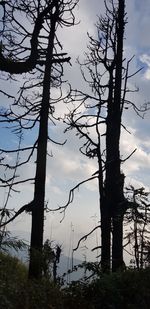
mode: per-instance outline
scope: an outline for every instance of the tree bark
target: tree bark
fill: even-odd
[[[111,231],[111,218],[108,212],[107,204],[104,201],[103,205],[101,202],[101,244],[102,248],[101,253],[101,268],[103,273],[109,273],[110,271],[110,255],[111,239],[110,235]]]
[[[44,219],[44,212],[45,192],[46,170],[47,147],[48,133],[48,120],[50,104],[49,105],[50,97],[50,92],[51,74],[53,53],[56,19],[55,12],[51,20],[51,26],[48,45],[45,65],[45,69],[43,85],[43,93],[41,106],[40,117],[39,132],[37,150],[36,174],[35,178],[34,201],[34,207],[32,213],[32,221],[31,236],[30,253],[29,278],[40,278],[42,274],[42,255],[43,241]]]
[[[115,71],[115,79],[112,72],[110,72],[109,92],[108,107],[108,111],[106,123],[106,200],[107,206],[110,210],[108,212],[112,219],[112,235],[113,233],[112,242],[112,270],[115,271],[122,266],[123,262],[123,248],[122,244],[123,240],[123,220],[122,203],[124,199],[123,192],[122,177],[120,165],[120,143],[121,121],[122,105],[121,98],[122,76],[123,47],[124,27],[124,10],[125,4],[124,0],[119,0],[118,7],[118,15],[116,18],[116,43],[115,68],[111,69]]]
[[[112,272],[116,272],[115,271],[124,269],[123,252],[123,216],[116,215],[113,219],[112,221],[113,231],[112,249]]]
[[[124,196],[123,192],[124,178],[122,181],[121,166],[120,168],[121,163],[120,156],[120,144],[119,146],[120,141],[121,123],[122,106],[123,102],[121,101],[122,79],[122,73],[123,51],[124,28],[125,22],[124,23],[125,9],[125,0],[119,0],[118,13],[116,24],[117,45],[116,64],[115,80],[114,99],[114,104],[112,122],[112,129],[115,135],[112,137],[113,143],[112,149],[114,152],[112,157],[114,172],[112,169],[112,173],[111,177],[114,177],[113,184],[114,182],[113,189],[113,199],[114,203],[113,204],[112,215],[113,219],[112,222],[113,229],[112,250],[112,270],[115,271],[123,267],[123,212],[122,208],[123,206]]]
[[[105,189],[103,173],[102,159],[101,150],[101,139],[99,131],[97,126],[98,140],[97,155],[98,159],[99,175],[98,179],[99,193],[100,208],[101,228],[101,269],[103,273],[109,273],[110,271],[110,254],[111,240],[110,236],[111,230],[111,217],[109,212],[109,208],[107,202],[106,203]]]

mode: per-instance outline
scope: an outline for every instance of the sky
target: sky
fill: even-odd
[[[48,151],[54,155],[48,158],[47,163],[46,198],[49,208],[56,208],[65,204],[68,199],[69,190],[78,183],[89,177],[97,170],[96,165],[96,160],[88,159],[79,152],[80,141],[73,131],[63,135],[64,124],[60,124],[51,128],[53,135],[60,141],[67,139],[66,143],[63,147],[48,143]],[[79,190],[76,190],[73,203],[66,209],[65,217],[61,223],[63,215],[59,212],[51,212],[46,215],[44,238],[52,240],[62,245],[64,255],[70,255],[72,248],[76,247],[78,240],[97,225],[99,221],[99,199],[97,187],[97,182],[95,181],[83,185]],[[134,55],[131,69],[132,73],[142,67],[140,73],[130,80],[131,86],[135,86],[139,87],[139,93],[132,93],[132,99],[139,106],[150,101],[150,37],[149,33],[150,25],[150,0],[126,0],[126,8],[128,19],[125,35],[124,50],[125,57],[130,58]],[[150,128],[150,110],[145,114],[143,119],[137,116],[133,110],[129,109],[124,113],[124,122],[131,134],[122,131],[121,142],[121,152],[122,158],[126,158],[136,148],[138,149],[131,158],[124,163],[123,170],[126,176],[126,183],[139,187],[144,186],[148,191],[150,188],[150,140],[149,136]],[[82,60],[88,44],[87,32],[91,35],[95,35],[95,24],[99,15],[103,14],[104,10],[103,0],[80,0],[78,8],[76,10],[76,19],[81,22],[73,28],[61,32],[61,38],[65,50],[71,57],[72,67],[65,64],[64,71],[65,73],[64,78],[70,81],[74,89],[87,89],[83,81],[76,60],[78,56]],[[31,218],[28,214],[23,214],[13,222],[9,224],[8,229],[12,231],[15,235],[25,238],[29,240],[30,230],[30,222]],[[19,186],[21,193],[13,194],[9,202],[9,208],[18,208],[32,200],[33,194],[33,187],[29,184]],[[88,259],[94,260],[98,252],[91,252],[92,247],[99,245],[99,236],[98,231],[89,237],[88,241],[82,242],[81,247],[75,254],[75,257],[83,260],[86,255]],[[0,148],[18,145],[14,137],[10,136],[7,130],[0,128]],[[21,170],[22,175],[27,176],[33,176],[35,169],[33,163],[30,163]],[[57,111],[58,115],[62,116],[66,112],[66,108],[60,103]],[[5,200],[7,191],[1,189],[2,203]],[[11,155],[8,159],[11,161]]]

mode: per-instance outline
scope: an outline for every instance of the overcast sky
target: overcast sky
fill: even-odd
[[[53,133],[58,139],[63,140],[67,138],[67,142],[64,147],[48,144],[48,150],[53,153],[53,158],[48,158],[47,165],[47,177],[46,198],[49,208],[55,208],[62,205],[67,202],[69,190],[75,185],[89,176],[96,171],[96,160],[90,160],[85,158],[78,150],[79,142],[78,137],[72,132],[66,136],[62,135],[63,124],[53,128]],[[64,254],[68,254],[72,246],[76,246],[78,239],[88,232],[98,223],[99,215],[97,184],[96,181],[87,184],[82,187],[75,194],[74,202],[68,208],[64,219],[61,224],[62,214],[58,213],[49,213],[45,222],[45,238],[49,238],[62,245]],[[126,29],[124,48],[125,56],[130,58],[135,55],[131,70],[136,70],[143,66],[143,70],[133,79],[131,83],[139,87],[139,94],[133,94],[132,98],[136,104],[141,105],[146,102],[150,102],[150,37],[149,33],[150,25],[150,0],[126,0],[126,9],[128,17],[128,22]],[[129,109],[124,116],[124,122],[128,127],[131,134],[122,132],[121,147],[121,154],[125,159],[136,147],[138,151],[124,164],[123,169],[125,173],[127,183],[137,186],[145,186],[148,190],[150,187],[150,112],[147,112],[144,119],[138,117],[134,112]],[[87,32],[93,35],[95,34],[95,24],[97,20],[97,16],[104,13],[103,0],[80,0],[80,4],[76,10],[76,16],[80,23],[72,29],[67,29],[60,34],[63,41],[64,48],[72,58],[72,67],[65,65],[65,76],[72,84],[73,88],[77,88],[86,87],[83,83],[79,69],[75,59],[79,56],[81,60],[88,43]],[[33,192],[31,184],[20,186],[22,192],[10,200],[10,207],[19,207],[33,199]],[[23,214],[7,227],[21,235],[27,235],[30,230],[29,215]],[[89,252],[93,245],[97,245],[98,232],[90,237],[88,242],[81,244],[89,249],[82,248],[76,253],[76,257],[83,258],[83,254],[88,254],[93,260],[97,254]],[[33,164],[29,164],[21,170],[24,176],[33,175],[34,171]],[[10,138],[4,139],[4,131],[0,131],[1,144],[7,147]],[[65,107],[60,105],[58,112],[61,116],[65,111]],[[14,146],[16,141],[12,140]]]

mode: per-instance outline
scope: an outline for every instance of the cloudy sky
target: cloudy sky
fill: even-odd
[[[48,158],[47,165],[47,175],[46,198],[49,208],[56,208],[66,203],[68,198],[69,190],[79,182],[91,176],[96,170],[96,160],[90,160],[85,158],[78,150],[80,143],[77,136],[72,132],[64,136],[62,130],[64,125],[60,124],[56,127],[51,127],[52,132],[57,139],[63,140],[67,138],[67,143],[63,147],[50,144],[48,146],[49,152],[52,152],[53,157]],[[58,212],[49,213],[45,222],[45,237],[55,241],[62,245],[64,254],[68,255],[72,247],[76,246],[78,239],[95,227],[98,223],[99,217],[99,213],[97,185],[96,181],[83,185],[75,194],[74,202],[67,209],[64,219],[61,224],[62,214]],[[134,86],[139,86],[139,93],[133,94],[132,98],[138,106],[150,101],[150,37],[149,33],[150,25],[150,0],[126,0],[126,9],[128,17],[128,22],[126,29],[124,51],[126,57],[130,58],[135,55],[131,68],[133,72],[143,66],[143,70],[130,82]],[[126,177],[127,184],[132,184],[138,187],[143,186],[150,190],[150,140],[149,136],[150,128],[150,112],[145,113],[144,119],[139,117],[130,109],[124,113],[124,122],[131,134],[122,132],[121,147],[121,154],[124,159],[137,147],[137,150],[130,160],[126,161],[123,167]],[[72,29],[67,29],[61,33],[61,38],[65,49],[72,58],[72,67],[65,65],[65,78],[69,80],[72,84],[73,88],[83,89],[84,85],[76,59],[79,56],[82,60],[88,43],[87,32],[93,35],[95,34],[95,24],[97,20],[97,16],[103,14],[104,10],[103,0],[80,0],[80,4],[76,10],[76,14],[77,20],[81,22]],[[32,200],[33,194],[33,187],[29,184],[20,186],[21,194],[13,194],[8,205],[13,208],[18,207]],[[30,224],[30,218],[28,214],[23,214],[7,227],[17,234],[29,238]],[[90,237],[88,242],[82,244],[75,256],[83,259],[84,254],[88,255],[91,259],[95,259],[96,253],[91,253],[92,246],[96,246],[98,240],[98,232]],[[0,139],[1,147],[7,147],[10,143],[10,137],[13,147],[16,143],[15,139],[9,136],[4,129],[0,129]],[[34,169],[33,164],[29,164],[21,170],[24,177],[34,175]],[[64,106],[60,105],[57,113],[62,116],[66,110]],[[2,192],[2,203],[6,198],[6,190]]]

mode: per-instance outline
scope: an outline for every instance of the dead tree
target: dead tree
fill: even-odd
[[[0,122],[9,124],[11,129],[18,133],[28,130],[35,129],[37,133],[37,139],[32,146],[20,148],[20,152],[26,152],[26,159],[21,161],[17,165],[18,170],[23,165],[29,162],[36,151],[36,168],[35,177],[32,179],[15,180],[13,183],[13,188],[18,184],[33,180],[34,182],[34,193],[33,200],[26,205],[22,206],[16,213],[7,223],[11,221],[24,211],[32,213],[31,243],[30,249],[29,278],[39,278],[42,273],[42,256],[43,238],[44,220],[45,198],[46,165],[47,153],[47,147],[48,141],[57,143],[50,137],[49,128],[49,122],[54,122],[55,103],[62,99],[62,92],[61,87],[63,71],[63,62],[70,62],[70,57],[66,57],[66,53],[62,52],[62,46],[58,37],[57,30],[61,27],[69,27],[74,25],[74,19],[73,10],[78,1],[63,0],[39,1],[14,1],[2,3],[4,12],[1,22],[2,26],[2,39],[0,57],[0,70],[7,72],[6,79],[15,79],[17,74],[25,72],[29,72],[24,78],[23,85],[20,89],[18,97],[14,99],[13,103],[7,111],[5,107],[1,108]],[[11,178],[5,179],[1,179],[2,187],[9,187]],[[1,166],[10,170],[17,167],[9,164],[3,160]],[[1,149],[1,154],[11,153],[15,153],[17,149],[9,150]],[[27,20],[27,27],[25,28],[25,24],[19,17],[20,11]],[[58,97],[53,99],[53,88],[58,89]],[[1,92],[12,100],[12,96],[2,90]]]
[[[115,271],[123,266],[123,219],[127,205],[123,190],[124,188],[124,175],[121,170],[121,163],[127,159],[121,160],[120,149],[120,138],[121,128],[126,129],[122,122],[122,115],[124,108],[128,108],[128,106],[132,106],[138,113],[139,109],[129,99],[127,94],[131,91],[127,87],[129,78],[138,72],[129,75],[129,65],[132,59],[127,61],[123,57],[123,48],[124,30],[126,22],[125,5],[125,1],[104,1],[106,12],[104,17],[100,17],[97,24],[97,37],[94,38],[89,35],[89,44],[84,63],[80,63],[81,71],[83,78],[90,88],[89,93],[71,89],[68,98],[68,105],[73,103],[74,109],[70,113],[67,120],[68,126],[67,130],[76,129],[78,135],[84,142],[80,149],[81,153],[92,159],[96,158],[98,163],[98,169],[92,176],[93,178],[97,177],[100,200],[101,238],[101,266],[103,271],[106,272],[110,270],[111,262],[111,230],[112,232],[112,270]],[[128,159],[135,151],[134,149],[131,155],[129,153]]]
[[[124,103],[122,99],[122,84],[123,62],[123,41],[124,37],[125,15],[125,1],[121,0],[122,1],[118,1],[118,8],[117,12],[115,19],[115,25],[116,29],[115,38],[114,67],[114,76],[112,76],[112,84],[111,97],[108,101],[108,112],[106,122],[106,163],[107,161],[106,170],[106,203],[109,208],[109,212],[112,217],[112,234],[113,232],[112,241],[112,272],[122,267],[123,263],[123,220],[124,210],[123,212],[124,195],[123,191],[124,179],[122,180],[121,170],[120,149],[121,118],[122,117],[123,105]]]

